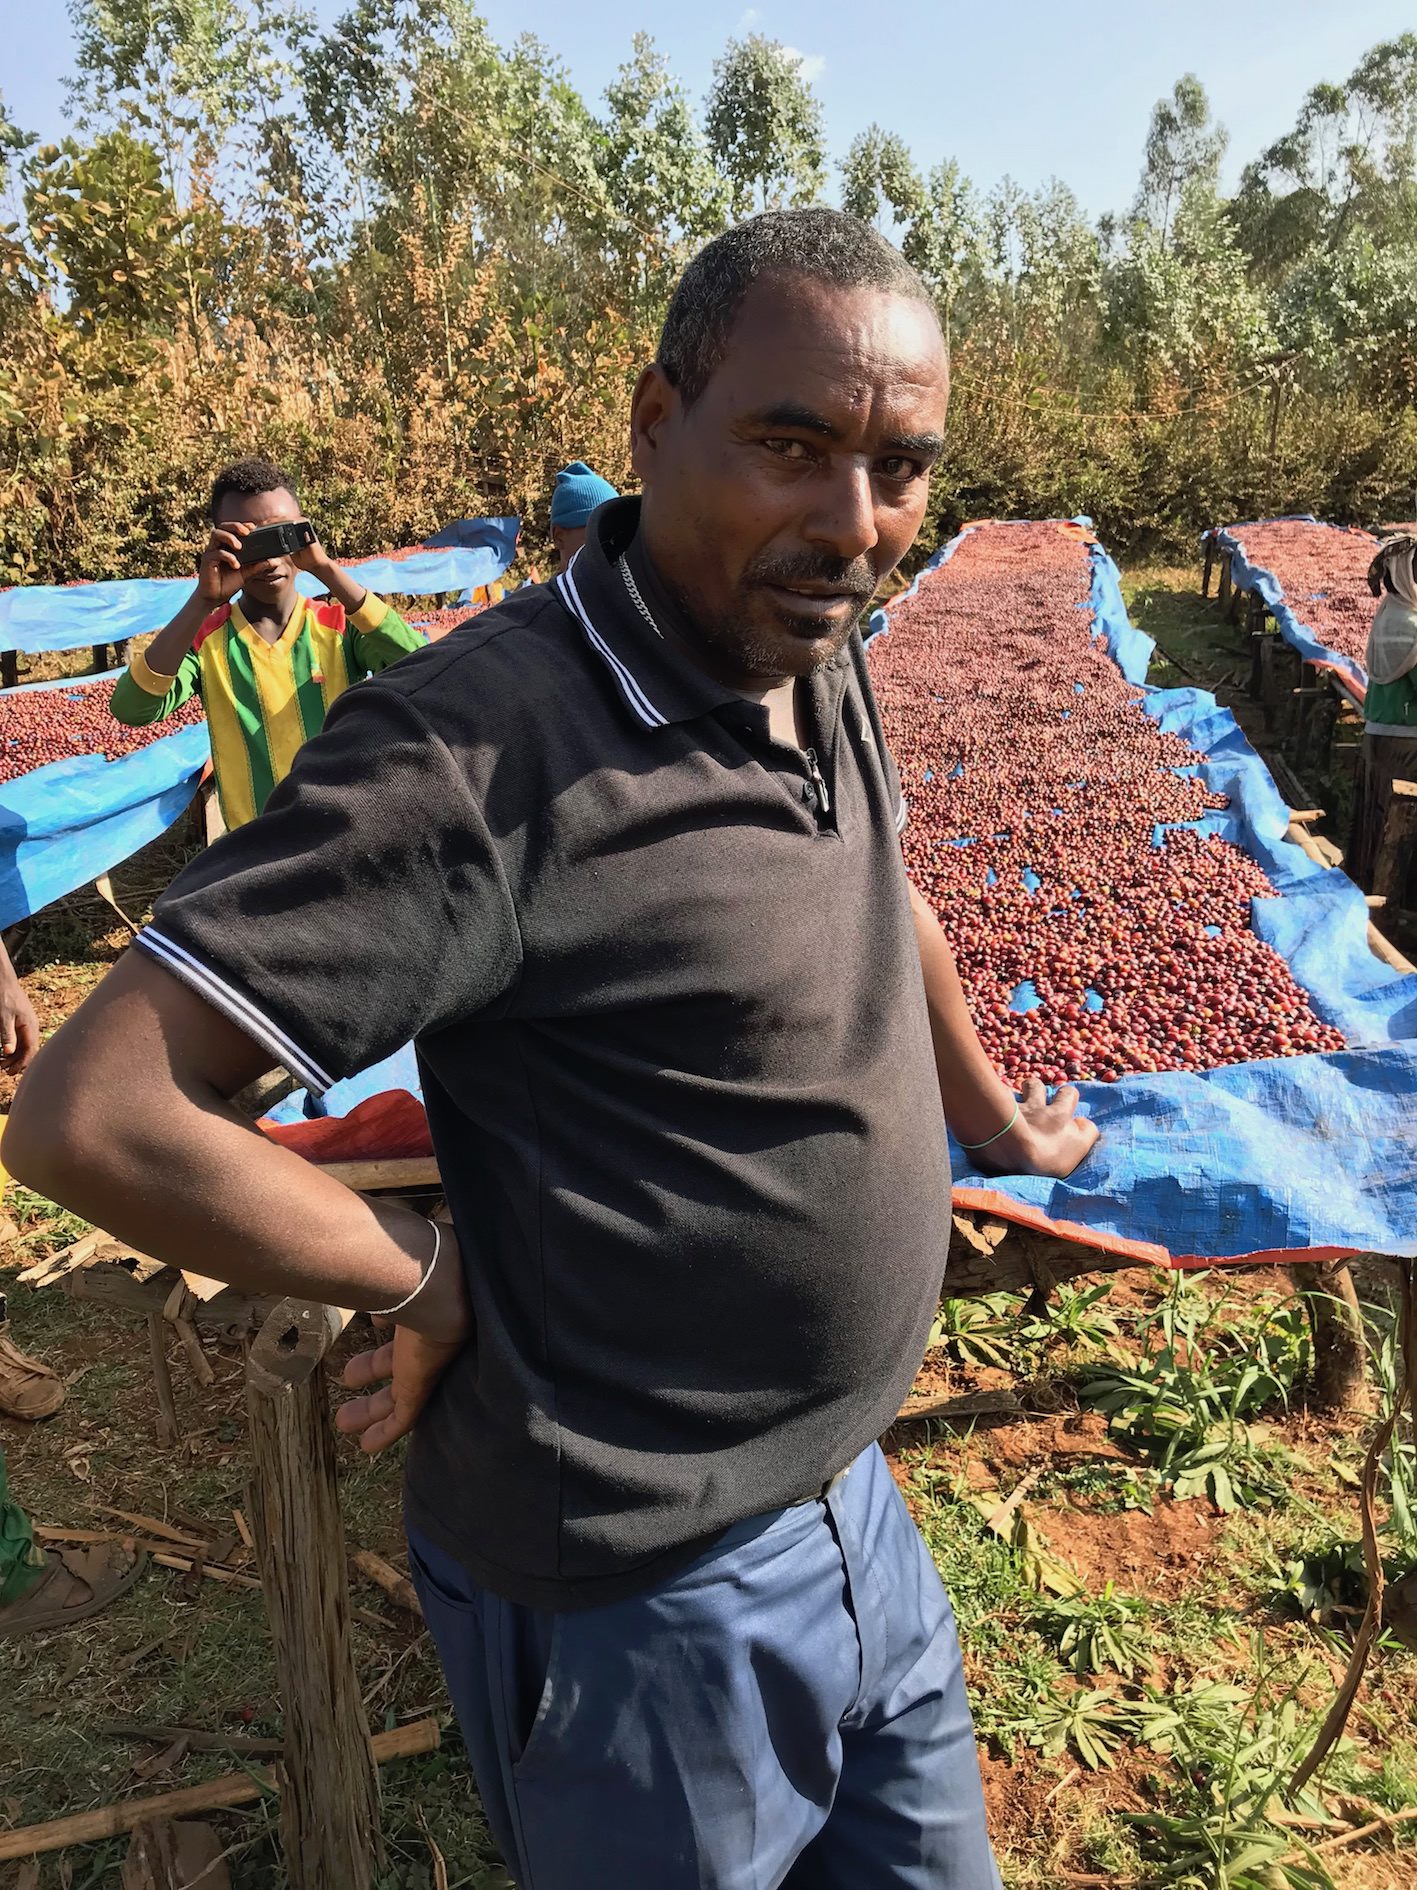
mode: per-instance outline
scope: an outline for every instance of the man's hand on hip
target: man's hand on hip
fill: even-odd
[[[473,1327],[460,1254],[450,1224],[440,1219],[442,1242],[438,1260],[427,1283],[395,1321],[392,1338],[349,1359],[342,1378],[346,1388],[363,1393],[340,1407],[336,1415],[337,1429],[357,1438],[361,1449],[372,1455],[410,1432],[446,1369],[466,1343]]]

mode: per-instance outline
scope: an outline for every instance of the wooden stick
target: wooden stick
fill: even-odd
[[[233,1586],[260,1591],[263,1585],[259,1580],[224,1567],[203,1562],[196,1562],[192,1559],[155,1550],[152,1555],[153,1561],[161,1566],[191,1574],[195,1568],[204,1577]]]
[[[350,1557],[351,1564],[379,1587],[402,1608],[421,1619],[422,1612],[416,1591],[411,1581],[374,1552],[366,1550],[355,1550]]]
[[[270,1317],[252,1345],[246,1375],[252,1478],[250,1511],[267,1607],[286,1742],[280,1821],[282,1848],[291,1890],[370,1890],[382,1857],[377,1788],[354,1656],[346,1554],[335,1467],[334,1439],[323,1360],[348,1315],[307,1302],[285,1301]]]
[[[193,1751],[226,1752],[249,1757],[280,1757],[284,1749],[283,1742],[277,1739],[211,1732],[185,1726],[159,1725],[123,1720],[98,1722],[92,1730],[101,1735],[142,1740],[157,1744],[168,1744],[183,1738]]]
[[[210,1388],[215,1382],[215,1374],[206,1356],[196,1329],[191,1320],[185,1317],[178,1317],[171,1320],[193,1373],[201,1387]]]
[[[190,1533],[182,1531],[157,1518],[136,1512],[132,1512],[97,1503],[94,1507],[96,1513],[110,1516],[129,1523],[150,1536],[160,1536],[182,1548],[202,1551],[208,1546],[206,1542]]]
[[[176,1818],[195,1812],[229,1808],[251,1803],[280,1788],[273,1769],[262,1767],[240,1774],[230,1774],[198,1786],[131,1800],[0,1834],[0,1862],[47,1853],[75,1844],[95,1842],[128,1831],[153,1818]],[[436,1718],[430,1717],[374,1736],[368,1743],[373,1759],[379,1763],[436,1751],[441,1740]]]
[[[176,1409],[173,1387],[166,1355],[167,1324],[160,1313],[149,1314],[147,1322],[150,1356],[158,1406],[158,1442],[160,1447],[171,1448],[177,1444],[181,1435]]]
[[[1398,1812],[1381,1815],[1365,1825],[1310,1847],[1314,1854],[1325,1857],[1347,1848],[1381,1832],[1417,1819],[1417,1808],[1408,1808]],[[1295,1850],[1285,1854],[1278,1862],[1282,1865],[1296,1864],[1309,1861],[1309,1854],[1302,1850]]]

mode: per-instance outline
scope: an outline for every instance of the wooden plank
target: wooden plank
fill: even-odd
[[[74,1271],[60,1282],[64,1291],[72,1298],[142,1315],[161,1313],[177,1277],[169,1268],[147,1278],[138,1278],[120,1266],[101,1263]],[[193,1306],[191,1317],[198,1326],[231,1335],[258,1329],[280,1302],[275,1297],[247,1295],[226,1287],[216,1298]]]
[[[271,1633],[286,1745],[280,1824],[283,1854],[291,1890],[370,1890],[382,1861],[377,1776],[372,1762],[353,1647],[348,1572],[323,1359],[343,1323],[340,1314],[307,1302],[285,1301],[271,1315],[251,1348],[246,1377],[252,1476],[251,1516]]]
[[[441,1181],[436,1158],[430,1157],[399,1158],[319,1164],[321,1171],[356,1191],[368,1192],[441,1187]]]

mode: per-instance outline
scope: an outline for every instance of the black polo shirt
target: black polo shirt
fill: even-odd
[[[160,902],[141,944],[317,1090],[416,1040],[435,1145],[467,1269],[476,1331],[419,1422],[408,1465],[408,1517],[499,1594],[542,1608],[589,1605],[654,1585],[729,1524],[813,1492],[889,1425],[917,1369],[944,1272],[951,1196],[942,1115],[897,827],[901,800],[857,640],[800,688],[814,761],[770,737],[766,710],[702,676],[659,632],[669,606],[635,546],[636,500],[605,506],[568,575],[526,590],[344,695],[263,814],[194,861]]]

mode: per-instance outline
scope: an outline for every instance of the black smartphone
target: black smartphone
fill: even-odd
[[[285,521],[257,528],[241,539],[237,560],[243,567],[295,553],[314,542],[317,535],[312,523],[304,519],[296,521]]]

